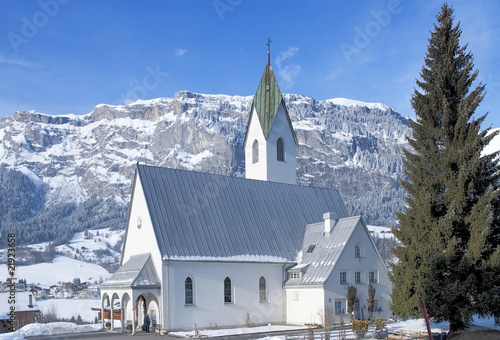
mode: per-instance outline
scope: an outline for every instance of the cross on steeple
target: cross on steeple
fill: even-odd
[[[268,53],[267,51],[268,59],[268,65],[270,65],[270,47],[272,40],[271,42],[270,37],[268,37],[268,40],[266,44],[268,47]]]

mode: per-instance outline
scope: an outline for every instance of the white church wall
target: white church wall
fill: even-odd
[[[385,265],[377,254],[371,241],[370,236],[365,230],[362,224],[358,223],[339,258],[335,267],[325,285],[327,292],[327,296],[331,297],[332,301],[338,301],[342,303],[342,309],[344,309],[344,316],[348,317],[345,302],[347,298],[347,290],[350,285],[356,286],[357,290],[360,309],[356,316],[364,319],[368,318],[367,302],[368,298],[368,286],[370,283],[370,272],[373,272],[377,282],[372,283],[376,290],[375,294],[375,298],[381,311],[374,311],[372,318],[379,316],[386,318],[392,317],[392,313],[389,309],[390,299],[390,295],[392,288]],[[345,284],[341,283],[341,273],[345,273],[346,280]],[[356,245],[360,246],[360,257],[356,257]],[[356,282],[356,273],[359,272],[359,282]]]
[[[122,265],[129,260],[131,256],[139,254],[150,253],[157,273],[160,277],[162,268],[161,256],[156,239],[149,214],[142,186],[139,176],[138,175],[136,180],[131,204],[131,209],[127,223],[126,238],[124,241],[124,245],[121,262]]]
[[[283,292],[282,286],[283,278],[283,264],[255,263],[205,262],[171,261],[168,265],[168,306],[170,313],[168,322],[171,330],[193,329],[196,323],[198,328],[212,327],[217,326],[221,327],[240,326],[250,323],[255,324],[280,323],[284,321]],[[193,304],[185,304],[185,281],[188,276],[193,280]],[[233,303],[224,303],[224,281],[227,276],[231,279]],[[262,275],[266,279],[267,301],[260,301],[259,294],[259,280]]]
[[[308,325],[313,325],[322,324],[321,314],[324,308],[324,300],[325,300],[323,288],[286,288],[286,310],[287,318],[286,322],[289,324]]]
[[[246,172],[245,177],[249,179],[254,179],[294,184],[296,184],[296,147],[294,138],[283,105],[280,105],[269,134],[266,141],[255,108],[252,112],[251,124],[248,130],[248,134],[245,147],[245,164]],[[281,137],[284,142],[285,161],[277,161],[277,140]],[[255,139],[259,144],[259,162],[253,163],[252,158],[252,146]]]
[[[254,107],[251,113],[251,123],[248,129],[247,133],[245,149],[245,177],[249,179],[267,180],[267,174],[266,169],[267,165],[266,146],[266,142],[258,116]],[[259,144],[258,152],[259,156],[259,161],[253,164],[253,151],[252,147],[254,140],[257,140]]]
[[[295,142],[283,105],[280,105],[279,107],[267,140],[267,162],[268,166],[267,171],[267,180],[277,182],[296,184],[296,147]],[[284,143],[285,159],[284,161],[277,161],[277,141],[279,137],[283,138]]]

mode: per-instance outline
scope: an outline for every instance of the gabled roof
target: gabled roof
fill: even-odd
[[[149,253],[145,254],[142,254],[131,256],[131,258],[124,264],[107,280],[100,285],[101,288],[148,287],[160,287],[160,281],[157,274],[151,259],[151,255]]]
[[[0,293],[0,320],[5,320],[10,318],[9,312],[11,311],[11,307],[15,307],[15,312],[25,312],[29,311],[36,312],[40,312],[39,307],[34,297],[31,298],[31,306],[30,303],[30,297],[31,293],[27,291],[23,292],[19,291],[16,291],[15,296],[15,300],[12,304],[8,302],[13,300],[12,299],[11,293]]]
[[[342,217],[347,216],[347,211],[338,192],[334,190],[255,180],[167,168],[148,166],[138,164],[134,184],[140,179],[143,189],[158,246],[163,259],[178,260],[200,260],[260,262],[294,262],[301,247],[306,225],[321,220],[324,212],[333,212]]]
[[[324,222],[312,224],[307,226],[302,247],[302,256],[301,261],[297,264],[296,268],[305,268],[300,279],[290,280],[286,283],[287,286],[294,285],[323,285],[329,277],[334,267],[358,223],[362,222],[361,215],[352,217],[342,218],[337,221],[329,235],[324,235]],[[309,253],[307,251],[311,245],[315,245],[314,250]]]
[[[251,122],[253,109],[255,108],[266,141],[277,113],[280,105],[282,105],[284,109],[286,117],[293,135],[295,142],[297,143],[296,136],[284,101],[272,68],[270,62],[269,55],[268,58],[268,62],[265,69],[253,100],[250,112],[246,136],[248,135],[248,128]]]

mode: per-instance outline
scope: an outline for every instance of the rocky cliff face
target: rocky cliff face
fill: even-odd
[[[97,105],[90,114],[82,116],[53,116],[32,112],[17,112],[14,116],[0,120],[0,180],[2,186],[0,204],[2,230],[15,229],[26,235],[26,242],[47,241],[49,233],[40,233],[41,229],[63,228],[78,230],[85,228],[108,226],[124,228],[135,162],[235,176],[244,176],[244,155],[242,147],[252,97],[196,94],[184,91],[176,93],[174,97],[140,101],[125,106]],[[286,94],[284,96],[298,139],[298,184],[334,188],[339,190],[351,213],[363,215],[367,223],[388,226],[395,224],[394,212],[402,209],[404,201],[398,178],[402,173],[402,149],[407,146],[405,137],[411,133],[407,121],[396,112],[381,104],[370,104],[341,99],[321,101],[300,95]],[[8,213],[21,207],[10,197],[14,187],[20,198],[24,197],[23,213]],[[29,203],[36,197],[37,204]]]

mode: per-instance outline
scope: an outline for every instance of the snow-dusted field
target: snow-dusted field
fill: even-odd
[[[66,282],[72,282],[74,278],[80,278],[82,282],[87,281],[92,283],[97,282],[102,278],[104,280],[110,276],[111,274],[99,265],[89,263],[73,259],[63,256],[56,256],[51,263],[43,263],[26,266],[16,266],[15,275],[16,279],[26,279],[28,285],[32,283],[47,288],[61,281]],[[7,273],[7,264],[0,264],[0,273]]]
[[[97,312],[91,310],[91,308],[100,306],[100,299],[47,299],[45,300],[37,300],[37,303],[40,309],[43,313],[47,313],[54,311],[58,317],[66,319],[70,319],[74,316],[76,320],[79,314],[83,321],[88,322],[93,322],[97,316]]]
[[[109,228],[102,228],[104,229],[90,230],[88,232],[87,238],[84,232],[75,233],[68,245],[63,245],[56,247],[56,251],[70,258],[75,258],[93,263],[114,262],[122,255],[114,249],[124,235],[125,231],[123,230],[109,230]]]
[[[68,245],[57,246],[56,251],[62,255],[56,255],[51,263],[41,263],[33,265],[23,266],[16,266],[15,277],[18,279],[26,279],[28,284],[35,284],[44,288],[47,288],[60,282],[72,282],[74,278],[79,278],[82,282],[86,281],[92,283],[107,279],[111,274],[96,263],[113,262],[120,258],[120,253],[113,249],[120,241],[124,234],[124,230],[111,231],[107,228],[89,231],[89,237],[85,237],[84,232],[79,232],[75,234]],[[26,246],[36,251],[44,251],[48,244],[48,242]],[[0,249],[0,260],[4,262],[7,249]],[[0,273],[7,273],[7,268],[6,264],[0,264]]]

